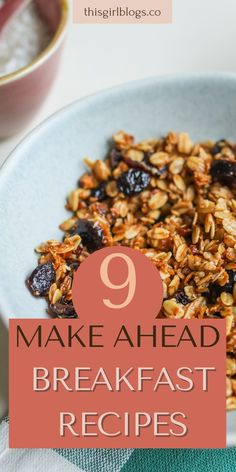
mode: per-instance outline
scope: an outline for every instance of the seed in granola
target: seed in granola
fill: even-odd
[[[32,273],[28,280],[28,285],[31,291],[34,296],[46,296],[50,288],[51,284],[55,282],[56,276],[55,270],[53,265],[51,262],[47,262],[49,263],[42,264],[37,267],[36,268]]]
[[[80,219],[77,224],[76,228],[73,234],[77,234],[81,237],[83,245],[87,248],[89,252],[93,252],[103,247],[103,231],[101,227],[97,221],[92,221],[84,219]]]
[[[139,193],[145,189],[146,188],[147,188],[150,182],[150,175],[147,173],[140,170],[132,169],[128,170],[130,171],[124,173],[119,177],[118,182],[118,186],[121,192],[128,196],[131,196]]]
[[[236,162],[232,162],[227,160],[220,159],[214,161],[211,168],[211,174],[213,178],[214,181],[217,181],[223,184],[230,185],[236,183]]]
[[[92,189],[91,193],[91,197],[96,198],[98,202],[99,201],[102,201],[106,199],[107,198],[106,191],[106,182],[102,182],[97,188],[93,189]]]
[[[190,303],[190,299],[188,297],[184,292],[185,291],[180,291],[176,293],[175,298],[178,304],[179,303],[183,305],[188,305]]]

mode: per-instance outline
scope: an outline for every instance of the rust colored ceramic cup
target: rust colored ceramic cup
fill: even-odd
[[[39,54],[30,64],[14,72],[4,76],[0,76],[0,138],[4,138],[18,132],[26,126],[31,120],[42,104],[46,97],[56,76],[58,66],[69,18],[68,7],[68,0],[36,0],[36,4],[40,15],[48,25],[53,32],[53,36],[46,49]]]

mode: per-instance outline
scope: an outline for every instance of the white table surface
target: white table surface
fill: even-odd
[[[65,105],[79,98],[114,85],[133,80],[155,75],[225,71],[236,72],[236,55],[235,51],[236,37],[236,0],[229,0],[223,2],[219,0],[173,0],[173,25],[76,25],[71,23],[63,58],[58,76],[50,95],[31,125],[20,134],[0,143],[0,166],[20,140],[41,121]],[[7,337],[6,332],[0,322],[0,417],[7,411]]]

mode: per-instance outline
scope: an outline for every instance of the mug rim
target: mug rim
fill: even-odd
[[[61,18],[55,33],[48,44],[45,49],[38,54],[30,63],[23,67],[5,75],[0,76],[0,86],[10,83],[22,78],[27,75],[31,73],[40,66],[47,61],[60,46],[62,44],[67,28],[69,17],[69,5],[68,0],[59,0],[61,11]]]

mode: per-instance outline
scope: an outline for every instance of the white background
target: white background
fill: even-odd
[[[156,75],[179,73],[192,73],[222,71],[236,72],[236,0],[173,0],[173,25],[73,25],[71,20],[68,36],[60,69],[54,86],[46,102],[31,125],[19,135],[5,141],[0,142],[0,165],[23,136],[38,123],[65,105],[83,96],[120,83]],[[1,364],[0,385],[0,417],[6,409],[6,390],[2,383],[6,384],[6,366],[2,359],[2,352],[6,354],[6,334],[0,324],[0,360]]]

